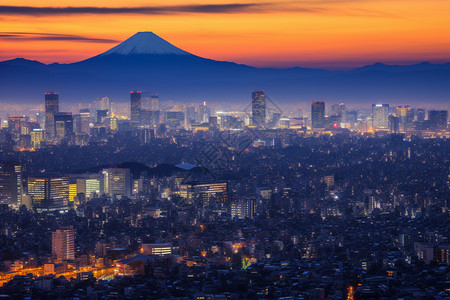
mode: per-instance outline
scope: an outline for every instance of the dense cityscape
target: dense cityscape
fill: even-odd
[[[263,91],[252,91],[248,103],[233,108],[204,102],[187,104],[160,100],[158,95],[131,90],[128,102],[113,103],[108,97],[72,106],[64,112],[63,96],[51,90],[42,96],[41,104],[14,114],[4,105],[0,134],[0,296],[7,299],[400,299],[450,299],[450,135],[447,110],[440,108],[379,103],[357,108],[346,104],[314,101],[308,106],[285,107]]]

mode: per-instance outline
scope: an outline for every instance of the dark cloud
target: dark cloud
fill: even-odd
[[[251,12],[258,11],[265,8],[269,4],[265,3],[252,3],[240,4],[236,3],[234,4],[219,4],[197,5],[162,6],[128,7],[44,7],[22,6],[0,6],[0,15],[32,15],[36,16],[47,15],[87,14],[151,14],[155,15],[162,14],[187,13],[228,13]]]
[[[19,32],[0,32],[0,39],[28,40],[51,41],[79,41],[83,42],[104,43],[115,43],[120,42],[112,39],[94,38],[77,35],[60,34],[46,33]]]

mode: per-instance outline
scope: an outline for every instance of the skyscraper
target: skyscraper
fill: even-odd
[[[16,204],[20,205],[22,201],[23,188],[22,187],[22,168],[20,163],[16,162],[2,162],[0,165],[0,203],[5,204]]]
[[[205,123],[209,122],[209,118],[211,115],[211,109],[208,107],[206,102],[203,102],[203,103],[199,105],[199,118],[200,123]]]
[[[311,105],[311,112],[312,128],[325,128],[325,102],[321,101],[313,101]]]
[[[110,118],[110,130],[113,131],[117,131],[118,129],[118,119],[116,117],[112,116]]]
[[[44,128],[43,124],[44,126],[44,119],[43,121],[44,114],[40,111],[36,113],[35,118],[36,116],[36,122],[39,124],[39,128],[43,129]]]
[[[416,121],[423,122],[425,119],[425,114],[426,116],[425,109],[423,108],[417,108],[416,111],[416,118],[415,116]]]
[[[105,123],[103,122],[107,119],[109,112],[108,114],[108,110],[99,110],[95,111],[97,112],[97,123],[101,124]]]
[[[33,129],[30,134],[31,136],[31,146],[35,149],[39,149],[41,146],[41,144],[44,140],[44,133],[43,129]]]
[[[77,194],[81,194],[80,193],[84,194],[84,197],[90,199],[94,194],[99,195],[101,194],[102,186],[101,174],[91,174],[87,175],[84,175],[78,178],[76,178],[77,190]]]
[[[185,124],[186,128],[190,128],[190,125],[195,123],[196,115],[196,113],[195,106],[191,105],[187,106],[186,105],[185,116]]]
[[[447,129],[448,115],[448,111],[446,110],[430,110],[428,113],[428,118],[430,125],[430,129],[435,130],[442,130]]]
[[[396,113],[399,118],[399,128],[401,132],[405,132],[409,130],[412,125],[412,124],[414,117],[414,113],[412,109],[407,105],[403,106],[398,106],[396,109]]]
[[[105,194],[107,194],[112,197],[120,196],[127,197],[131,197],[131,178],[130,169],[120,168],[111,168],[109,169],[105,169],[102,171],[103,175],[104,185],[104,190]]]
[[[91,121],[90,114],[90,110],[88,109],[80,109],[79,113],[80,117],[80,132],[82,132],[88,134],[90,133],[90,125]]]
[[[62,177],[28,177],[28,194],[32,197],[33,207],[35,207],[39,210],[63,210],[67,209],[69,198],[69,178],[64,176]]]
[[[400,125],[399,119],[400,118],[394,115],[389,115],[388,119],[389,125],[389,129],[390,133],[397,133],[400,131],[399,127],[400,129],[399,123]]]
[[[185,113],[182,111],[167,111],[166,113],[166,117],[165,122],[169,125],[175,127],[181,126],[185,124]]]
[[[157,94],[152,94],[150,99],[151,101],[151,112],[152,110],[151,119],[151,123],[153,126],[157,126],[160,122],[161,115],[159,105],[159,95]]]
[[[52,252],[58,261],[69,260],[75,260],[75,231],[71,225],[67,227],[61,227],[52,233]]]
[[[61,112],[54,115],[55,136],[58,140],[62,140],[64,139],[69,140],[71,137],[73,133],[73,120],[72,113],[68,112]]]
[[[28,133],[22,131],[26,130],[25,131],[27,130],[27,117],[23,116],[10,116],[8,119],[8,128],[11,133],[18,137],[21,134],[26,134]]]
[[[157,94],[152,94],[150,100],[151,100],[150,109],[153,111],[159,111],[159,95]]]
[[[107,97],[103,97],[100,102],[100,110],[108,110],[109,113],[111,113],[111,103],[109,98]]]
[[[388,118],[389,114],[389,104],[372,104],[372,128],[376,130],[388,130],[389,128],[389,122]]]
[[[130,94],[131,115],[131,125],[134,126],[139,126],[140,124],[141,101],[141,92],[139,91],[131,91]]]
[[[338,104],[333,104],[331,107],[331,116],[337,116],[340,123],[341,122],[345,122],[345,120],[343,120],[344,114],[344,113],[346,110],[346,106],[344,103],[340,103]]]
[[[252,116],[253,126],[255,126],[258,128],[263,128],[265,127],[266,117],[266,95],[264,91],[252,91]]]
[[[282,116],[281,113],[273,113],[272,118],[272,127],[277,128],[279,128],[279,122]]]
[[[54,117],[59,111],[59,94],[54,92],[47,92],[49,93],[45,93],[45,133],[46,139],[53,139],[55,136],[55,126]]]

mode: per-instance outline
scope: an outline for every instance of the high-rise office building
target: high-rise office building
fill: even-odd
[[[372,128],[375,130],[388,130],[389,128],[389,122],[388,118],[389,114],[389,104],[372,104]]]
[[[333,104],[331,107],[331,116],[336,116],[339,122],[345,122],[344,118],[345,116],[344,112],[346,111],[346,106],[344,103],[340,103],[338,104]]]
[[[41,112],[37,112],[35,116],[36,120],[36,121],[39,125],[39,128],[43,129],[44,128],[43,124],[44,126],[44,114]]]
[[[199,112],[198,117],[199,115],[199,120],[197,120],[201,123],[205,123],[209,122],[209,118],[211,115],[211,110],[208,106],[206,102],[203,102],[203,103],[199,105]]]
[[[83,194],[86,199],[93,197],[94,194],[99,195],[102,193],[103,189],[103,183],[102,174],[100,173],[96,173],[94,174],[88,174],[78,175],[76,176],[77,194]]]
[[[104,184],[104,193],[112,197],[122,196],[123,197],[131,197],[131,178],[130,169],[120,168],[112,168],[108,169],[105,169],[102,171]]]
[[[252,118],[253,126],[254,126],[258,128],[265,128],[266,122],[266,95],[264,91],[252,91]]]
[[[209,121],[209,128],[212,129],[217,129],[219,126],[219,121],[217,120],[219,120],[218,116],[210,116]]]
[[[76,134],[82,133],[81,126],[81,115],[79,114],[74,114],[72,115],[73,123],[73,132]]]
[[[141,92],[139,91],[131,91],[130,94],[131,115],[131,125],[134,126],[139,126],[140,124],[141,104]]]
[[[416,110],[416,114],[415,119],[416,121],[423,122],[425,119],[426,113],[424,108],[417,108]]]
[[[107,119],[109,112],[108,114],[108,110],[97,110],[97,123],[101,124],[105,123],[103,122]]]
[[[166,114],[166,123],[171,126],[176,127],[181,126],[185,124],[185,113],[182,111],[167,111]]]
[[[80,117],[80,123],[81,121],[80,128],[80,133],[84,133],[89,134],[90,132],[90,126],[91,122],[90,111],[89,109],[80,109],[79,113]]]
[[[152,113],[148,113],[147,118],[149,125],[156,126],[160,123],[161,113],[160,114],[159,101],[159,95],[157,94],[152,94],[150,98],[150,105],[149,109],[151,112]]]
[[[72,200],[75,194],[76,198],[74,200],[76,205],[83,203],[87,200],[91,199],[96,196],[100,196],[103,191],[103,173],[94,173],[92,174],[84,174],[70,175],[70,181],[71,185],[75,186],[77,190],[72,190],[71,198]]]
[[[23,190],[22,185],[22,167],[20,163],[16,162],[0,162],[0,203],[5,204],[10,204],[21,205],[22,199]]]
[[[74,201],[74,199],[77,195],[77,186],[76,182],[74,183],[70,182],[69,185],[69,201]]]
[[[118,119],[114,116],[112,116],[108,119],[110,119],[110,123],[109,121],[110,126],[110,130],[113,131],[117,131],[118,129]]]
[[[68,204],[69,200],[69,178],[64,176],[60,177],[28,177],[28,194],[32,197],[33,207],[35,207],[39,210],[63,210],[67,209]]]
[[[59,111],[59,94],[54,92],[48,92],[50,93],[45,93],[45,134],[47,139],[53,139],[55,136],[55,122],[54,117]]]
[[[150,98],[151,105],[150,110],[154,111],[158,111],[160,110],[159,107],[159,95],[157,94],[152,94]]]
[[[248,197],[244,197],[244,198],[237,201],[233,201],[230,206],[230,210],[231,216],[232,218],[243,219],[253,219],[255,215],[256,211],[256,202],[254,198]]]
[[[69,260],[75,260],[75,229],[71,226],[66,227],[61,227],[52,233],[52,252],[58,261]]]
[[[24,135],[20,135],[19,138],[17,146],[21,149],[27,149],[31,148],[31,135],[29,134],[22,134]]]
[[[195,106],[191,105],[187,106],[186,105],[185,116],[185,125],[187,129],[190,125],[195,123],[196,117],[196,111]]]
[[[109,113],[111,113],[111,103],[109,98],[107,97],[103,97],[100,102],[100,110],[108,110]]]
[[[388,119],[389,125],[389,129],[390,133],[399,133],[400,131],[400,126],[399,117],[394,115],[389,115]]]
[[[412,124],[414,117],[414,112],[411,108],[410,106],[406,105],[404,106],[397,106],[396,109],[396,114],[398,118],[399,116],[399,128],[401,132],[405,132],[409,130],[412,126]]]
[[[21,134],[27,134],[28,127],[27,126],[27,117],[23,116],[10,116],[8,119],[8,130],[13,134],[17,136]]]
[[[428,118],[431,131],[432,130],[443,130],[447,129],[448,117],[448,111],[446,110],[430,110],[428,113]]]
[[[313,101],[311,105],[311,113],[312,127],[313,129],[318,128],[325,128],[325,102],[321,101]]]
[[[41,146],[41,144],[44,140],[44,130],[42,129],[33,129],[30,134],[31,136],[31,146],[35,149],[39,149]]]
[[[349,123],[357,123],[358,121],[358,112],[356,111],[346,111],[345,114],[345,121]]]
[[[140,119],[140,125],[154,128],[156,126],[155,125],[159,124],[160,119],[159,108],[159,104],[158,95],[154,94],[149,97],[146,97],[142,98],[141,104]]]
[[[151,104],[151,98],[149,97],[144,97],[144,95],[141,99],[141,110],[148,110],[150,111],[152,109]]]
[[[227,182],[196,182],[191,184],[189,191],[189,199],[195,203],[203,207],[206,207],[214,203],[228,203],[229,199],[228,185]]]
[[[73,120],[72,113],[68,112],[61,112],[54,115],[55,131],[55,136],[58,140],[62,140],[64,139],[69,140],[71,137],[73,133]]]
[[[275,128],[279,128],[279,122],[282,116],[281,113],[273,113],[272,117],[271,126]]]
[[[140,124],[145,126],[149,126],[153,125],[153,111],[146,109],[142,109],[141,112],[140,116],[141,118]]]
[[[235,124],[236,121],[234,116],[230,115],[222,115],[220,118],[220,122],[221,128],[225,130],[229,130],[233,128]]]

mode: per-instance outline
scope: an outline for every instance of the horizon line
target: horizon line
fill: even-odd
[[[230,60],[220,60],[198,56],[200,58],[207,59],[219,62],[223,62],[234,63],[239,65],[243,65],[259,69],[293,69],[297,68],[304,69],[323,70],[328,71],[348,71],[360,69],[366,67],[379,65],[382,66],[390,66],[394,67],[397,66],[401,67],[414,66],[426,64],[439,66],[440,65],[445,65],[450,64],[450,60],[442,62],[434,62],[430,60],[420,60],[412,62],[385,62],[379,61],[363,63],[353,64],[356,66],[342,67],[334,67],[331,65],[320,67],[313,67],[297,65],[294,64],[289,66],[281,64],[267,65],[262,65],[247,63],[238,62]],[[53,64],[66,65],[77,63],[99,56],[104,53],[98,54],[84,59],[67,62],[60,62],[56,61],[50,62],[44,62],[36,59],[32,59],[24,57],[16,57],[8,59],[2,60],[1,59],[0,63],[10,62],[16,60],[23,60],[27,61],[40,63],[48,66]],[[165,55],[163,54],[132,54],[135,55]],[[336,65],[340,63],[340,61],[335,61]],[[193,54],[192,55],[196,56],[198,55]],[[345,61],[341,62],[345,64]]]

